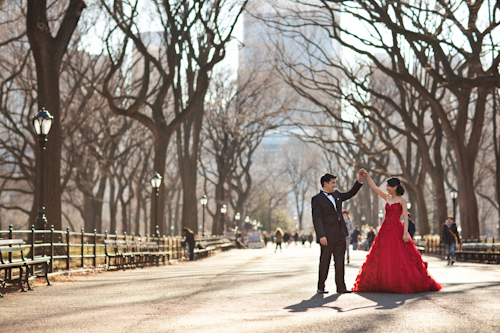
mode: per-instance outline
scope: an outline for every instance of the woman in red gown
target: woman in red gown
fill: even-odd
[[[441,290],[441,285],[430,276],[427,270],[427,263],[423,261],[419,252],[408,234],[408,225],[407,202],[403,196],[404,188],[399,179],[393,177],[387,181],[387,193],[377,187],[369,175],[365,172],[368,183],[373,190],[387,202],[385,208],[385,218],[368,254],[366,260],[357,276],[353,291],[358,292],[382,292],[406,294]],[[399,220],[402,214],[404,218],[404,224]]]

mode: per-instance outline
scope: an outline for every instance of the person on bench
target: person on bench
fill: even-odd
[[[457,226],[452,216],[448,216],[445,224],[444,223],[441,235],[441,241],[445,244],[446,254],[446,258],[448,261],[447,265],[452,265],[455,261],[455,254],[456,244],[460,242],[460,237],[458,233]]]

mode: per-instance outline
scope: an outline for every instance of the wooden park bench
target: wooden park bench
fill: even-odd
[[[28,287],[28,290],[33,290],[29,284],[30,266],[39,265],[44,265],[45,277],[48,285],[52,285],[48,279],[48,273],[50,262],[50,257],[43,256],[39,257],[35,257],[32,259],[24,257],[24,251],[32,246],[26,245],[24,241],[20,239],[9,239],[7,240],[0,240],[0,270],[4,270],[4,279],[0,281],[3,287],[7,284],[5,283],[18,282],[21,289],[24,293],[26,291],[23,286],[23,272],[25,277],[25,281]],[[19,269],[19,276],[16,280],[12,278],[12,269]]]
[[[211,256],[218,250],[225,251],[231,249],[235,244],[225,239],[209,240],[202,239],[197,241],[197,245],[194,251],[197,257],[201,258],[205,258]]]
[[[460,250],[455,252],[456,257],[458,261],[472,262],[485,263],[491,263],[500,264],[500,243],[463,243]]]
[[[167,250],[164,251],[157,242],[153,241],[149,241],[151,242],[145,242],[144,245],[147,250],[149,259],[149,264],[152,265],[159,265],[160,261],[165,265],[170,259],[170,252]]]
[[[159,261],[163,261],[165,264],[165,258],[169,257],[168,251],[160,251],[158,243],[153,241],[145,242],[138,240],[125,240],[107,239],[103,241],[105,245],[106,263],[109,271],[110,267],[115,267],[123,269],[127,266],[134,268],[139,267],[143,267],[147,265],[159,265]]]
[[[103,241],[105,245],[106,263],[107,269],[109,270],[113,267],[121,268],[124,270],[126,265],[132,265],[133,261],[133,254],[129,250],[129,246],[125,240],[107,239]]]
[[[426,241],[419,240],[415,240],[414,242],[415,246],[419,251],[422,254],[424,254],[426,250]]]

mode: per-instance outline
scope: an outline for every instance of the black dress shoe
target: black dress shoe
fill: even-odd
[[[354,293],[353,292],[352,290],[342,290],[337,292],[340,294],[350,293]]]
[[[330,292],[323,289],[318,289],[317,292],[319,294],[327,294]]]

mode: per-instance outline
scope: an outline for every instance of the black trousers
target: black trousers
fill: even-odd
[[[190,261],[194,261],[195,259],[194,248],[194,244],[193,246],[189,245],[188,244],[189,259]]]
[[[319,272],[318,289],[323,290],[325,287],[325,282],[328,276],[329,269],[332,255],[332,253],[334,258],[335,272],[335,279],[337,290],[337,292],[341,291],[346,290],[346,287],[344,279],[345,272],[344,259],[346,248],[346,243],[345,239],[335,241],[328,241],[328,245],[326,246],[321,245],[321,251],[319,268]]]

